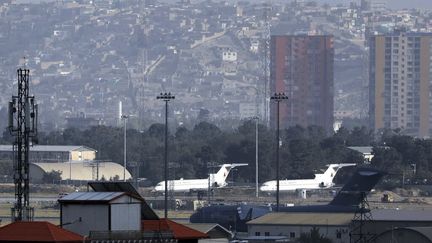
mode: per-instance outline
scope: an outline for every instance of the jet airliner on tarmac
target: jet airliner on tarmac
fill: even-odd
[[[209,188],[209,185],[211,185],[210,187],[223,187],[227,185],[226,180],[229,173],[232,168],[242,166],[246,166],[249,164],[223,164],[220,169],[216,174],[210,174],[209,178],[203,179],[188,179],[172,180],[168,180],[168,188],[176,192],[184,192],[203,191],[207,191]],[[165,182],[163,181],[157,184],[154,189],[155,192],[164,192],[165,188]]]
[[[310,190],[314,190],[328,188],[334,186],[333,180],[336,174],[340,168],[345,167],[352,166],[356,166],[356,164],[329,164],[327,170],[322,174],[315,174],[315,179],[306,179],[284,180],[279,180],[279,190],[282,191]],[[260,188],[261,191],[266,192],[276,192],[276,180],[264,182]]]

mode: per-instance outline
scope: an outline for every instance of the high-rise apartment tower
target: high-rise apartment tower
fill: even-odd
[[[323,127],[326,131],[331,132],[333,125],[333,98],[334,94],[333,79],[334,54],[333,37],[323,35],[317,36],[301,35],[287,36],[272,36],[270,46],[270,88],[271,94],[285,92],[289,99],[287,101],[280,104],[280,124],[282,128],[298,125],[305,127],[312,125],[317,125]],[[276,107],[271,105],[270,120],[273,128],[276,122]]]
[[[381,129],[400,129],[404,134],[420,137],[426,137],[430,135],[431,123],[430,111],[431,103],[431,97],[430,93],[432,77],[431,53],[432,43],[432,34],[418,33],[412,33],[397,30],[392,33],[383,35],[375,35],[370,38],[370,54],[369,115],[371,127],[378,131]]]

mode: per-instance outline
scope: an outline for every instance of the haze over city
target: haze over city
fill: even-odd
[[[277,1],[161,0],[0,0],[0,200],[0,242],[141,243],[265,243],[272,242],[315,243],[394,242],[413,243],[432,242],[432,2],[424,0],[316,0]]]

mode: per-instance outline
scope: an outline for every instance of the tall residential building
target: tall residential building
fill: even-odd
[[[432,77],[431,53],[432,43],[432,34],[418,33],[411,33],[403,31],[396,31],[390,34],[372,36],[370,39],[370,77],[369,114],[371,127],[377,131],[384,128],[395,129],[400,129],[406,134],[419,137],[426,137],[430,135],[431,121],[430,115],[431,99],[430,93]]]
[[[333,125],[333,113],[334,109],[333,102],[334,91],[333,82],[334,51],[333,42],[333,37],[321,35],[319,36],[299,35],[289,36],[271,36],[270,67],[270,88],[271,94],[283,92],[288,96],[288,100],[280,103],[280,124],[281,128],[298,125],[305,127],[312,125],[317,125],[323,127],[328,132],[332,131]],[[276,120],[276,105],[271,104],[270,121],[275,128]]]

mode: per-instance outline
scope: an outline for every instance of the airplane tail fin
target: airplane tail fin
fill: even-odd
[[[326,185],[330,186],[332,183],[334,178],[339,170],[340,169],[344,167],[355,166],[357,165],[355,164],[329,164],[327,169],[322,176],[322,180],[323,186]]]
[[[242,166],[246,166],[249,164],[223,164],[219,171],[215,174],[213,174],[213,178],[215,179],[212,179],[214,185],[217,187],[225,186],[226,184],[226,180],[231,169],[237,167]]]
[[[364,199],[367,195],[386,173],[379,170],[374,169],[370,168],[358,168],[350,179],[342,188],[335,197],[328,205],[343,206],[358,206]]]

